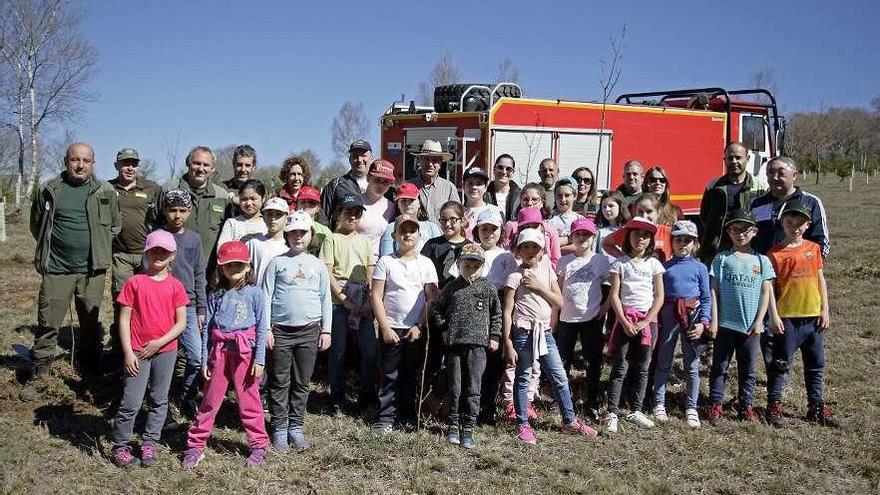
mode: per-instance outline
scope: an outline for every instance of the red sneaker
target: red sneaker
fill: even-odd
[[[784,428],[783,408],[781,402],[775,402],[768,405],[766,416],[767,423],[776,428]]]
[[[738,414],[738,419],[743,421],[756,422],[760,420],[759,416],[750,404],[741,408]]]
[[[572,422],[567,424],[563,424],[562,431],[567,434],[574,435],[581,435],[593,438],[598,437],[598,432],[596,429],[592,428],[579,419],[576,419]]]
[[[722,419],[723,415],[723,405],[715,403],[711,405],[709,412],[709,418],[710,424],[715,425]]]
[[[835,418],[831,409],[828,405],[823,403],[816,405],[812,405],[808,407],[807,418],[808,421],[815,422],[823,426],[826,426],[834,428],[841,428],[842,426],[841,422]]]
[[[504,406],[505,411],[504,414],[505,418],[509,421],[516,421],[516,414],[515,409],[513,403],[505,403]]]

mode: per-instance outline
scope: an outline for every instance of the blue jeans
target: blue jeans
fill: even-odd
[[[768,381],[768,403],[773,403],[781,400],[784,387],[788,377],[788,369],[797,350],[801,349],[804,371],[804,378],[809,405],[815,406],[823,403],[823,382],[825,362],[824,351],[824,333],[818,330],[818,317],[783,319],[784,333],[768,336],[772,340],[773,362],[767,367]]]
[[[518,424],[528,424],[527,411],[527,393],[532,375],[532,366],[535,358],[533,354],[533,332],[522,329],[515,329],[512,336],[513,346],[517,353],[516,375],[514,381],[514,407],[516,412]],[[545,331],[548,353],[538,358],[544,373],[551,381],[556,401],[565,424],[573,422],[576,418],[567,377],[554,337],[550,331]]]
[[[700,363],[699,359],[708,347],[705,335],[695,340],[690,340],[682,331],[676,315],[676,309],[674,304],[667,304],[662,307],[659,317],[659,336],[657,341],[656,360],[653,389],[655,405],[665,405],[666,386],[671,369],[676,345],[680,335],[683,358],[683,367],[688,376],[686,384],[687,396],[687,408],[696,408],[698,399],[700,379],[699,375]]]
[[[198,392],[198,380],[200,376],[201,364],[202,342],[203,337],[198,326],[198,318],[195,306],[189,305],[186,309],[187,313],[186,326],[184,331],[178,338],[179,345],[183,348],[185,355],[185,368],[180,399],[184,401],[194,398]]]
[[[713,360],[710,375],[710,399],[712,404],[723,404],[726,380],[731,358],[735,352],[738,368],[738,400],[741,407],[752,405],[756,380],[756,365],[760,355],[759,335],[751,336],[745,333],[721,327],[718,331],[713,350]]]
[[[331,330],[331,345],[329,356],[330,394],[335,400],[342,400],[345,394],[346,386],[346,375],[345,358],[349,332],[354,332],[348,328],[348,312],[342,305],[334,305]],[[378,343],[372,317],[361,319],[355,336],[360,354],[360,386],[359,401],[363,404],[370,404],[376,401],[376,378],[378,367]]]

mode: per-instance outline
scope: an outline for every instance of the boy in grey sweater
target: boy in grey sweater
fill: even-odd
[[[432,309],[432,318],[434,327],[441,330],[447,349],[447,368],[449,375],[450,400],[448,442],[467,448],[476,447],[473,432],[480,406],[481,381],[486,365],[487,346],[490,352],[497,352],[501,336],[502,310],[496,287],[480,275],[485,259],[483,249],[477,244],[464,245],[457,261],[460,275],[445,286]]]

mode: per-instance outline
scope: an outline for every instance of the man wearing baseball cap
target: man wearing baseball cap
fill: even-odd
[[[439,212],[442,205],[448,201],[459,201],[458,192],[455,184],[439,176],[443,162],[452,159],[452,154],[443,151],[441,144],[437,141],[425,140],[419,151],[413,154],[418,159],[418,176],[409,181],[420,189],[419,198],[427,211],[429,221],[439,224]]]
[[[139,176],[140,162],[138,151],[132,148],[123,148],[117,153],[114,165],[117,171],[117,177],[108,181],[116,191],[122,222],[121,229],[114,239],[112,244],[113,260],[111,290],[114,303],[114,316],[110,336],[114,359],[121,358],[117,331],[120,306],[116,301],[122,286],[128,278],[138,271],[141,265],[145,239],[158,223],[161,189],[155,182]]]
[[[324,213],[332,219],[335,215],[341,199],[349,195],[362,195],[366,190],[368,182],[367,176],[370,166],[374,160],[370,143],[364,139],[357,139],[349,146],[349,158],[350,170],[343,175],[331,180],[323,189],[321,193],[321,203]],[[331,228],[335,227],[331,219]]]

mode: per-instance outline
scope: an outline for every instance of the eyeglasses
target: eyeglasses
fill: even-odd
[[[439,222],[446,224],[455,224],[462,220],[458,217],[448,217],[446,218],[439,218]]]
[[[584,184],[589,185],[593,183],[593,182],[592,178],[588,177],[576,177],[576,182],[580,184]]]
[[[653,176],[648,178],[648,182],[653,182],[665,184],[667,183],[667,179],[664,177]]]
[[[529,206],[541,203],[542,202],[542,198],[532,197],[524,197],[521,199],[521,203]]]
[[[514,171],[514,167],[499,165],[501,164],[497,164],[494,168],[499,171],[509,173],[507,174],[512,174]]]

